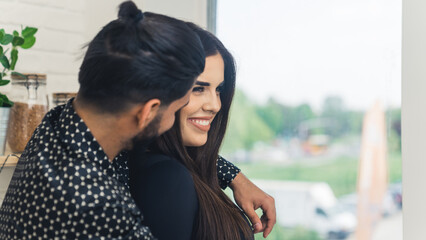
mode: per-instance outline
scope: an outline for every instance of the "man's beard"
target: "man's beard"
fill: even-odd
[[[155,140],[159,135],[158,133],[162,116],[164,114],[157,114],[157,115],[141,132],[130,140],[130,146],[128,146],[128,150],[135,150],[139,152],[145,150],[153,140]]]
[[[129,179],[133,179],[135,174],[139,174],[133,170],[138,169],[138,165],[141,161],[140,160],[145,158],[146,150],[153,140],[154,140],[160,135],[158,134],[160,123],[162,118],[162,114],[158,114],[138,135],[131,139],[127,150],[129,150],[128,155]]]

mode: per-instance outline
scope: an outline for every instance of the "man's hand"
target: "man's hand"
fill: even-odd
[[[255,233],[263,232],[263,237],[266,238],[272,230],[272,229],[276,222],[276,215],[275,202],[274,198],[264,192],[250,181],[245,175],[240,172],[232,181],[229,186],[233,191],[235,201],[244,211],[250,220],[253,226],[254,232]],[[260,208],[263,210],[263,214],[260,219],[254,210]]]

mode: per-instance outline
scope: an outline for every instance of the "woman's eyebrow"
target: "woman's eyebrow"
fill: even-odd
[[[196,80],[195,85],[206,86],[210,86],[210,83],[207,82],[197,81]]]

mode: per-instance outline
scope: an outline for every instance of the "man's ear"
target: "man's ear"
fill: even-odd
[[[156,117],[159,112],[161,101],[158,99],[152,99],[148,101],[147,101],[140,110],[137,115],[138,126],[139,130],[144,128]]]

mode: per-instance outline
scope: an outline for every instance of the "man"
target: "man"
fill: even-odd
[[[134,141],[143,139],[147,141],[169,129],[173,125],[175,112],[187,104],[190,90],[197,76],[203,71],[205,58],[199,39],[183,22],[166,16],[150,13],[143,14],[131,1],[120,5],[119,18],[106,25],[96,36],[89,45],[79,73],[80,88],[76,98],[50,111],[35,131],[19,161],[0,211],[0,239],[54,238],[73,239],[113,238],[126,239],[154,239],[148,228],[141,224],[143,216],[131,197],[128,185],[128,174],[126,150],[131,149]],[[252,220],[255,230],[268,234],[275,222],[275,210],[273,199],[256,187],[240,173],[234,180],[228,178],[225,184],[231,182],[236,200]],[[261,206],[266,213],[261,221],[253,211]]]

